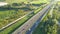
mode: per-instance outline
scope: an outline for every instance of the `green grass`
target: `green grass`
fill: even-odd
[[[30,3],[35,4],[46,3],[50,3],[48,1],[44,0],[41,0],[37,1],[33,1]]]
[[[49,2],[48,0],[32,0],[34,1],[28,0],[0,0],[1,1],[3,1],[9,3],[17,3],[26,2],[24,3],[30,2],[34,4],[46,3],[50,3]]]
[[[55,7],[55,9],[53,10],[53,14],[52,14],[53,16],[51,17],[49,13],[44,17],[44,19],[40,22],[40,24],[37,26],[37,28],[34,30],[33,34],[48,34],[48,33],[51,34],[50,32],[57,34],[57,22],[56,21],[57,21],[57,18],[60,19],[59,16],[60,14],[59,15],[60,11],[58,12],[58,10],[57,10],[58,7]],[[53,30],[54,32],[52,32]],[[55,21],[54,21],[55,18]],[[55,23],[55,24],[52,23]],[[52,25],[54,25],[52,26]],[[44,29],[46,29],[44,30]],[[47,30],[45,31],[45,30]],[[59,20],[60,21],[60,20]],[[47,24],[46,24],[47,23]],[[45,26],[46,25],[46,26]],[[46,32],[47,31],[47,32]],[[59,31],[58,31],[59,32]],[[60,34],[60,33],[59,34]]]
[[[4,10],[2,11],[0,11],[0,19],[3,18],[4,17],[11,16],[13,15],[15,11],[13,10],[5,10],[7,11]],[[3,16],[3,17],[2,17],[2,16]]]
[[[21,19],[21,20],[7,28],[0,32],[0,34],[10,34],[16,29],[22,25],[24,23],[31,17],[34,15],[32,14],[31,14],[27,16]]]
[[[35,29],[32,34],[42,34],[42,30],[40,28],[41,28],[41,26],[43,26],[44,22],[48,20],[48,18],[46,17],[51,16],[49,15],[49,11],[46,16],[45,15],[41,22],[39,24]],[[50,10],[49,10],[50,11]]]
[[[24,16],[25,15],[30,12],[28,10],[28,12],[20,10],[17,11],[13,10],[5,10],[7,11],[2,10],[1,12],[0,10],[0,28],[1,28],[13,21],[20,17]]]
[[[27,16],[17,22],[17,23],[14,24],[3,30],[3,31],[0,32],[0,34],[11,34],[15,30],[23,24],[34,15],[39,12],[40,10],[38,10],[38,11],[37,10],[34,13],[28,15]],[[39,9],[43,7],[40,7]],[[37,12],[36,12],[37,11]]]
[[[7,10],[5,11],[0,11],[0,28],[7,24],[8,24],[6,19],[6,22],[5,20],[6,18],[10,18],[10,16],[13,16],[15,11],[13,10],[9,10],[11,11]]]
[[[29,17],[25,17],[16,23],[7,28],[0,32],[0,34],[9,34],[18,27],[19,27],[19,24],[21,26],[23,22],[25,22],[28,18]]]
[[[39,6],[41,7],[37,9],[34,11],[35,14],[39,12],[39,10],[42,10],[43,6]],[[44,5],[44,7],[45,7],[45,6]]]
[[[33,34],[41,34],[42,32],[40,29],[40,28],[47,19],[47,15],[48,16],[47,14],[39,24],[35,30],[34,29]]]
[[[7,0],[4,2],[12,3],[16,3],[25,2],[27,0]]]

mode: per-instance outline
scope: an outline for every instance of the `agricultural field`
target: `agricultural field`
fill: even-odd
[[[57,2],[54,8],[53,9],[52,15],[50,15],[50,12],[47,14],[37,27],[33,32],[33,34],[60,34],[60,2]],[[52,16],[52,17],[51,18],[51,16]]]

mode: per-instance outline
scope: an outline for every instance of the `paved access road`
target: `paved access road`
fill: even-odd
[[[26,34],[27,30],[31,30],[30,29],[39,18],[43,15],[44,15],[44,14],[53,4],[53,2],[51,3],[44,8],[38,13],[35,15],[25,23],[15,31],[11,34]]]

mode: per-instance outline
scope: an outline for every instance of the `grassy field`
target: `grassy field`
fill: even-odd
[[[28,12],[29,14],[29,11],[25,12],[27,11],[17,10],[19,11],[11,10],[8,10],[4,11],[0,11],[0,28],[1,28],[6,25],[20,17],[21,17],[27,14]]]
[[[13,4],[13,3],[21,3],[21,2],[28,3],[28,1],[27,0],[6,0],[4,2],[11,3],[9,4],[10,6],[6,7],[4,6],[2,10],[0,6],[0,28],[2,28],[3,26],[5,26],[11,22],[17,19],[16,19],[25,15],[28,14],[29,12],[32,11],[32,10],[29,10],[32,9],[32,6],[35,7],[33,10],[35,12],[25,17],[16,23],[5,29],[0,32],[0,34],[11,34],[14,30],[21,26],[23,24],[30,18],[34,15],[39,12],[39,10],[41,10],[43,7],[38,8],[37,10],[35,9],[36,8],[36,6],[30,5],[28,4],[29,5],[29,7],[26,6],[25,5],[21,5],[21,6],[25,6],[25,7],[22,7],[22,9],[18,5],[19,9],[18,8],[12,8],[12,7],[10,7],[12,3]],[[29,3],[33,3],[33,4],[40,4],[44,2],[42,0],[38,2],[38,1],[33,1]],[[27,8],[28,10],[25,10]],[[45,1],[47,3],[47,1]],[[15,5],[14,7],[16,7]],[[2,0],[1,0],[2,1]],[[42,1],[42,2],[41,2]],[[36,2],[36,3],[35,3]],[[40,5],[39,5],[40,6]],[[35,10],[35,11],[34,10]]]
[[[30,3],[35,4],[46,3],[50,3],[48,1],[44,0],[41,0],[37,1],[33,1]]]
[[[35,10],[35,12],[28,15],[16,23],[7,28],[0,32],[0,34],[10,34],[19,27],[24,23],[30,18],[41,10],[43,8],[41,7],[39,8],[40,10]]]
[[[3,6],[5,7],[0,7],[0,28],[1,28],[6,25],[20,17],[21,17],[27,14],[32,11],[32,8],[30,6],[28,7],[24,6],[26,7],[22,7],[18,9],[17,7],[15,8],[10,7],[9,5],[9,7]],[[44,7],[39,8],[37,9],[39,10],[35,9],[37,7],[33,5],[32,6],[35,7],[34,9],[33,7],[33,11],[36,10],[38,10],[34,12],[35,13],[36,13],[41,9]],[[41,5],[39,4],[38,8],[39,6],[43,5],[42,3]],[[19,7],[19,6],[18,5],[18,7]],[[4,25],[3,26],[3,24],[4,24]]]
[[[49,3],[49,0],[0,0],[1,1],[9,3],[19,3],[23,2],[26,3],[31,2],[29,3],[36,4],[45,3]]]
[[[16,23],[12,25],[4,30],[0,32],[0,34],[10,34],[17,28],[23,24],[29,17],[25,16],[27,17],[25,17]]]

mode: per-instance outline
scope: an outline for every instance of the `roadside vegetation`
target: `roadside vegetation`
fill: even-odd
[[[12,32],[15,31],[18,27],[20,27],[22,24],[24,24],[27,20],[30,19],[32,16],[39,12],[41,9],[43,9],[45,6],[41,6],[41,5],[44,5],[45,3],[40,3],[40,4],[25,4],[24,2],[22,5],[21,3],[14,3],[6,6],[0,7],[0,15],[2,16],[0,17],[1,20],[0,20],[0,28],[2,28],[3,26],[5,26],[13,21],[27,14],[32,11],[35,11],[26,16],[14,24],[8,27],[5,29],[4,30],[0,31],[0,34],[11,34]],[[32,9],[32,7],[35,7]],[[40,6],[41,6],[41,7]],[[4,16],[4,17],[3,17]]]
[[[6,28],[7,28],[0,31],[0,34],[10,34],[18,28],[33,16],[38,13],[40,10],[42,10],[45,6],[41,6],[41,5],[48,4],[47,1],[46,1],[43,3],[43,2],[41,2],[42,0],[40,1],[40,3],[38,3],[38,0],[36,4],[35,1],[32,1],[32,2],[26,1],[26,0],[23,1],[23,0],[19,1],[18,0],[11,0],[9,1],[9,0],[3,0],[4,1],[0,0],[0,1],[9,3],[8,5],[0,7],[0,28],[1,28],[12,22],[13,21],[27,14],[29,14],[29,15],[26,16],[12,25]],[[33,13],[32,11],[34,11]],[[31,11],[32,13],[30,13]],[[41,7],[40,7],[41,6]],[[29,13],[30,13],[30,14]]]
[[[54,14],[56,18],[58,21],[58,27],[57,34],[60,34],[60,1],[58,2],[57,2],[55,10],[54,9],[55,13]]]
[[[14,24],[7,28],[1,31],[0,34],[10,34],[23,24],[29,19],[41,10],[42,8],[43,10],[43,6],[37,9],[41,9],[40,10],[36,10],[23,18]],[[6,32],[6,30],[7,30],[7,31]]]
[[[33,34],[60,34],[60,2],[57,2],[55,8],[53,9],[52,18],[50,14],[49,16],[49,12],[45,17],[40,23],[37,27],[33,32]]]
[[[37,13],[36,12],[35,13],[34,12],[26,16],[26,17],[25,17],[19,21],[11,26],[7,28],[0,33],[5,34],[6,33],[7,34],[7,33],[10,33],[17,29],[19,27],[24,23],[30,18]],[[8,30],[8,32],[6,30]],[[42,9],[42,8],[41,8]],[[16,25],[16,26],[15,25]],[[14,26],[15,26],[15,27]]]
[[[11,4],[12,3],[22,3],[22,2],[26,3],[30,2],[35,4],[44,3],[49,3],[50,0],[0,0],[0,2],[6,2]]]
[[[34,11],[34,10],[37,10],[42,5],[46,3],[38,4],[39,5],[39,7],[35,6],[35,5],[25,4],[25,5],[24,4],[23,5],[20,5],[19,3],[14,3],[6,6],[0,7],[0,28],[2,28],[4,26],[12,22],[13,21],[27,14],[30,12]],[[33,9],[32,7],[34,7]],[[35,9],[35,8],[37,8]],[[40,9],[39,9],[40,10]]]
[[[58,30],[57,26],[58,28],[58,23],[57,25],[58,22],[56,18],[54,11],[52,15],[53,15],[52,18],[49,12],[45,17],[40,23],[37,27],[33,32],[33,34],[57,34],[57,28]]]

